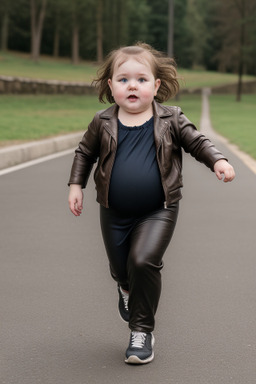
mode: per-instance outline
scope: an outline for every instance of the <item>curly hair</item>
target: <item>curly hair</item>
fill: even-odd
[[[148,44],[139,42],[132,46],[122,47],[118,49],[111,51],[102,65],[97,72],[97,77],[94,79],[92,84],[94,84],[98,90],[100,102],[105,103],[105,99],[110,103],[114,103],[115,101],[112,95],[111,90],[108,84],[108,79],[112,79],[115,64],[120,57],[125,57],[131,56],[144,55],[151,66],[154,77],[161,80],[161,84],[155,97],[155,100],[162,103],[175,96],[179,90],[179,85],[176,68],[176,63],[174,59],[161,52],[156,50]]]

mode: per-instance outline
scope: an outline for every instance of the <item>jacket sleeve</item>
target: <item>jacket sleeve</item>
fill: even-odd
[[[75,151],[75,155],[72,166],[69,180],[68,185],[73,184],[78,184],[85,188],[87,184],[89,177],[93,167],[94,163],[96,163],[99,155],[100,140],[99,139],[99,127],[100,123],[99,118],[97,113],[94,118],[90,124],[89,123],[88,129],[85,133],[78,147]]]
[[[177,118],[178,120],[177,125],[179,129],[181,144],[185,151],[185,152],[189,153],[198,161],[203,163],[213,171],[215,162],[221,159],[227,160],[223,155],[215,146],[211,141],[196,129],[196,128],[183,113],[179,107],[178,112]]]

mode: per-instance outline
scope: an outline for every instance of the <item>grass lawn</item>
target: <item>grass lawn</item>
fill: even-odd
[[[210,95],[210,111],[213,128],[222,135],[229,139],[230,142],[235,144],[243,151],[247,153],[256,159],[256,108],[255,110],[256,102],[256,94],[251,95],[242,95],[242,102],[235,102],[235,95]]]
[[[29,96],[31,95],[19,96],[6,95],[0,97],[0,113],[1,117],[0,124],[0,142],[2,145],[11,144],[10,141],[23,141],[34,140],[77,131],[85,130],[92,117],[97,110],[105,108],[105,106],[100,104],[95,96],[78,96],[62,95],[64,96],[43,95]]]
[[[201,127],[199,127],[201,115],[201,106],[202,102],[201,99],[201,95],[192,94],[190,95],[183,95],[179,96],[178,100],[170,100],[172,101],[165,104],[172,105],[176,105],[180,107],[184,113],[193,124],[195,124],[198,129]]]
[[[79,81],[91,83],[97,72],[97,67],[94,63],[86,62],[82,62],[77,66],[72,65],[70,59],[66,59],[64,58],[56,60],[49,56],[41,56],[40,61],[38,64],[32,62],[29,55],[24,53],[10,52],[0,52],[0,75],[16,76],[32,78],[49,79],[69,81]],[[180,81],[181,88],[195,88],[206,87],[225,84],[232,84],[237,82],[237,75],[200,70],[184,70],[178,67],[179,75],[184,79]],[[255,77],[251,76],[245,76],[243,80],[255,80]]]
[[[189,70],[181,69],[178,74],[183,77],[184,81],[180,81],[181,89],[186,88],[191,89],[196,88],[211,87],[215,86],[232,84],[236,84],[238,80],[238,76],[235,74],[225,73],[221,73],[212,71],[198,70]],[[243,79],[245,81],[256,80],[256,76],[244,76]]]
[[[97,72],[97,67],[94,63],[86,62],[82,62],[77,66],[72,65],[70,59],[61,59],[55,60],[49,56],[41,56],[40,62],[36,64],[30,59],[29,55],[24,53],[2,52],[0,50],[0,75],[13,76],[37,79],[50,80],[56,80],[80,82],[87,82],[91,83]]]
[[[0,98],[0,145],[10,144],[22,141],[35,140],[52,136],[79,131],[84,131],[97,110],[108,108],[108,104],[100,104],[96,96],[77,96],[63,95],[59,96],[49,95],[38,95],[34,96],[24,95],[25,96],[2,95]],[[196,96],[183,96],[178,100],[172,100],[169,104],[181,106],[185,113],[195,124],[199,123],[201,111],[201,97]]]

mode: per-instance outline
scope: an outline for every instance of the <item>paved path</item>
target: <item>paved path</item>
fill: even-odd
[[[237,157],[243,161],[250,170],[256,174],[256,160],[244,152],[243,152],[235,145],[231,143],[224,137],[220,135],[215,131],[213,129],[210,118],[210,109],[209,96],[211,93],[211,88],[204,88],[202,91],[202,113],[200,125],[201,126],[200,130],[208,137],[214,142],[219,141],[225,144],[225,146],[229,148],[230,151],[234,153]]]
[[[123,359],[129,336],[127,326],[121,322],[117,313],[117,295],[115,286],[109,276],[107,262],[99,230],[98,211],[93,182],[88,186],[84,216],[76,218],[69,213],[67,205],[67,182],[72,156],[68,155],[0,176],[0,210],[1,214],[0,229],[0,384],[135,384],[139,383],[202,384],[256,384],[255,362],[256,358],[256,263],[255,250],[256,204],[256,179],[254,173],[219,141],[216,145],[225,153],[235,167],[237,176],[233,183],[225,184],[217,180],[214,174],[186,154],[184,161],[184,188],[179,220],[173,240],[165,255],[165,267],[163,271],[163,292],[157,316],[155,359],[150,365],[137,367],[124,365]]]

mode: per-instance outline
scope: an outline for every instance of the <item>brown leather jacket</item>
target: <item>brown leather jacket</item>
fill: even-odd
[[[161,176],[167,206],[181,199],[182,175],[182,148],[189,153],[199,161],[202,162],[212,170],[215,162],[225,158],[205,136],[198,131],[192,123],[188,120],[179,107],[169,106],[162,105],[154,101],[153,103],[154,113],[154,129],[156,149],[156,154]],[[118,128],[118,121],[117,117],[118,107],[116,104],[103,111],[99,111],[95,116],[84,135],[76,150],[68,185],[73,184],[80,184],[84,189],[94,164],[97,162],[94,178],[96,184],[97,196],[97,201],[103,206],[108,207],[108,194],[112,168],[114,163],[117,146]]]

